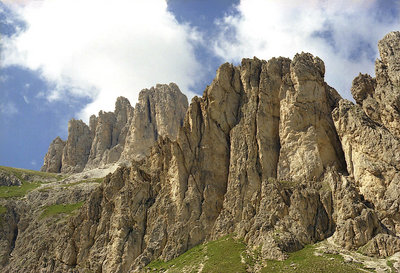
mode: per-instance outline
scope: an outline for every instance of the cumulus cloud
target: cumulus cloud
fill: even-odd
[[[381,5],[383,1],[339,0],[335,1],[321,0],[310,0],[306,1],[288,0],[283,1],[273,0],[242,0],[236,7],[237,12],[226,16],[217,23],[221,33],[214,44],[214,52],[219,56],[225,59],[236,62],[243,57],[251,57],[255,56],[265,59],[277,56],[282,56],[292,58],[296,53],[304,51],[318,56],[325,61],[326,71],[326,81],[338,90],[345,98],[350,98],[350,88],[352,79],[360,72],[373,74],[374,68],[374,59],[378,57],[377,48],[377,43],[387,32],[399,29],[400,24],[395,10],[385,10]]]
[[[129,0],[39,0],[34,1],[19,1],[23,5],[9,5],[26,23],[26,28],[10,38],[5,37],[2,46],[1,62],[3,66],[18,65],[37,71],[53,88],[45,94],[48,100],[63,100],[69,97],[89,97],[94,101],[87,105],[79,116],[87,121],[88,116],[101,110],[112,110],[117,96],[126,96],[133,104],[137,99],[138,92],[142,89],[150,87],[158,83],[176,82],[189,97],[192,95],[191,88],[201,76],[200,66],[195,57],[193,43],[201,39],[198,33],[188,25],[179,24],[168,10],[166,0],[133,1]]]

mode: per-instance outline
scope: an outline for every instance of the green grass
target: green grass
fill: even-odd
[[[67,204],[62,204],[47,206],[43,209],[43,211],[41,215],[41,218],[51,217],[60,214],[64,214],[71,215],[73,214],[75,210],[79,209],[83,204],[85,202],[77,202],[79,203]]]
[[[59,174],[43,172],[31,170],[16,168],[1,166],[0,165],[0,170],[13,174],[23,182],[27,182],[26,181],[23,177],[24,177],[24,175],[36,176],[46,179],[52,178],[59,181],[60,179],[61,181],[64,177],[63,176]]]
[[[49,173],[31,170],[15,168],[10,167],[0,166],[0,170],[16,176],[23,184],[19,186],[0,186],[0,198],[5,198],[20,197],[24,196],[29,192],[39,187],[41,184],[49,182],[48,180],[58,181],[66,178],[59,174]],[[29,181],[25,178],[30,177],[40,181]]]
[[[20,197],[24,196],[29,192],[35,189],[41,185],[43,183],[37,182],[32,182],[30,183],[26,182],[22,182],[24,183],[20,186],[0,186],[0,198],[5,198]]]
[[[162,272],[168,269],[168,273],[181,272],[185,271],[188,272],[198,272],[201,264],[204,266],[201,272],[205,273],[220,272],[229,273],[246,272],[246,264],[241,262],[241,255],[247,260],[246,250],[246,246],[243,242],[233,239],[232,236],[227,236],[218,240],[194,247],[178,257],[170,261],[166,262],[156,260],[149,264],[146,268],[151,271]]]
[[[393,261],[389,260],[388,259],[386,263],[388,267],[389,267],[391,271],[389,272],[394,272],[392,273],[396,272],[396,270],[394,266]]]
[[[348,273],[359,272],[368,272],[361,264],[355,263],[345,263],[343,257],[338,254],[322,254],[318,256],[314,255],[316,249],[316,245],[310,245],[299,251],[289,254],[289,258],[284,261],[277,261],[273,260],[261,261],[260,249],[253,251],[254,255],[249,256],[246,251],[246,246],[242,241],[233,239],[233,236],[227,236],[216,241],[210,242],[194,247],[178,257],[172,260],[167,262],[156,260],[150,263],[146,268],[147,272],[164,272],[168,270],[169,273],[186,272],[198,272],[201,267],[203,272],[210,272],[244,273],[254,268],[255,263],[263,264],[262,273],[286,272],[300,272],[309,273],[313,272],[330,273],[344,272]]]
[[[7,208],[3,206],[0,205],[0,217],[3,213],[4,215],[7,211]]]
[[[289,258],[287,260],[281,261],[268,260],[262,270],[262,273],[287,272],[306,273],[314,272],[329,273],[344,272],[348,273],[357,272],[365,272],[361,264],[351,263],[345,263],[343,258],[341,255],[327,254],[323,254],[322,256],[318,256],[314,255],[315,250],[315,246],[309,245],[302,249],[302,250],[289,254]]]

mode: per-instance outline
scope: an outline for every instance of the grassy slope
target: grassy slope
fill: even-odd
[[[25,181],[24,177],[23,179],[24,174],[27,175],[37,176],[41,177],[45,179],[52,178],[59,180],[61,180],[63,177],[59,174],[43,172],[25,169],[15,168],[10,167],[0,166],[0,170],[2,170],[6,172],[14,174],[17,177],[22,181]]]
[[[24,195],[40,186],[43,183],[37,182],[32,182],[30,183],[26,182],[22,182],[24,183],[20,186],[0,186],[0,198],[20,197],[24,196]]]
[[[288,259],[284,261],[267,261],[265,266],[261,272],[263,273],[284,272],[298,272],[303,273],[318,272],[325,273],[348,272],[348,273],[355,272],[365,272],[365,270],[359,270],[363,268],[360,264],[352,263],[345,263],[343,257],[337,254],[324,254],[320,256],[315,255],[315,246],[309,245],[301,250],[290,254]]]
[[[242,242],[234,239],[230,236],[215,241],[197,246],[171,261],[165,262],[158,260],[152,262],[145,268],[150,272],[164,272],[168,270],[168,273],[181,272],[198,272],[202,268],[202,273],[207,272],[246,272],[246,269],[252,271],[254,267],[255,263],[260,263],[260,261],[256,261],[256,255],[249,256],[246,251],[246,245]],[[326,273],[335,272],[367,272],[363,268],[361,264],[353,263],[345,263],[341,255],[328,254],[314,255],[317,246],[310,245],[299,251],[289,254],[289,258],[284,261],[267,261],[262,264],[262,272],[305,272],[309,273],[314,272],[322,272]]]
[[[216,241],[194,247],[180,256],[168,262],[163,262],[159,260],[154,261],[146,267],[156,272],[162,272],[169,268],[168,273],[181,272],[198,272],[200,267],[202,267],[202,273],[213,272],[223,272],[227,273],[242,272],[246,272],[246,264],[241,262],[241,255],[246,257],[246,245],[239,241],[233,239],[232,237],[228,236]]]
[[[41,181],[36,181],[30,182],[23,178],[27,176],[32,176],[41,179],[45,180],[49,179],[60,180],[64,177],[58,174],[48,173],[30,170],[15,168],[0,166],[0,170],[13,174],[19,179],[21,180],[22,184],[21,186],[0,186],[0,198],[22,197],[30,191],[35,189],[45,182]]]
[[[41,213],[41,218],[49,217],[60,214],[65,214],[69,215],[73,214],[75,210],[79,209],[83,204],[85,202],[77,202],[79,203],[67,204],[61,204],[48,206],[44,208],[42,214]]]

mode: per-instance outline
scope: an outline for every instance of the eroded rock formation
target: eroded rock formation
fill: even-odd
[[[322,61],[308,53],[297,54],[293,59],[276,58],[266,61],[256,59],[244,59],[239,67],[225,63],[218,69],[216,77],[201,97],[193,98],[182,124],[179,128],[176,141],[154,133],[164,121],[152,99],[160,95],[150,89],[142,93],[133,115],[135,128],[146,128],[140,132],[130,129],[126,136],[127,142],[134,135],[132,143],[147,143],[147,137],[153,137],[155,142],[148,157],[143,149],[137,152],[138,156],[130,167],[121,167],[94,190],[76,217],[72,217],[62,230],[50,253],[45,253],[49,263],[35,263],[42,271],[60,270],[106,272],[138,272],[153,259],[168,260],[205,241],[233,233],[244,239],[250,247],[260,248],[263,259],[284,259],[288,252],[297,250],[308,244],[329,238],[336,244],[348,249],[360,251],[369,255],[388,256],[400,251],[400,182],[399,80],[400,32],[387,34],[379,43],[381,59],[376,61],[376,78],[361,74],[354,81],[352,91],[357,104],[342,99],[335,90],[324,82],[325,67]]]
[[[148,155],[152,146],[157,140],[159,136],[168,137],[175,140],[179,129],[182,123],[188,107],[187,97],[181,93],[177,85],[173,83],[166,85],[159,84],[149,89],[145,89],[140,92],[138,102],[134,110],[133,118],[128,131],[125,147],[122,153],[122,160],[129,161],[133,159],[140,159]]]
[[[139,95],[139,100],[134,109],[126,98],[118,96],[114,112],[108,112],[100,111],[98,116],[92,115],[88,126],[81,121],[72,119],[68,126],[68,138],[66,142],[57,137],[50,145],[44,160],[44,164],[41,170],[47,172],[53,172],[74,173],[96,168],[120,161],[129,162],[133,159],[139,159],[149,154],[150,149],[159,136],[167,136],[172,139],[176,139],[177,132],[183,121],[188,105],[186,96],[181,92],[176,84],[172,83],[168,85],[162,83],[153,88],[142,90]]]

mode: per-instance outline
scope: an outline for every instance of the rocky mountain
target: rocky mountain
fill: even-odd
[[[171,111],[173,99],[155,90],[140,95],[138,106],[124,117],[132,117],[129,130],[118,129],[116,135],[124,135],[125,144],[120,157],[135,154],[132,164],[118,169],[92,190],[77,214],[68,218],[66,223],[48,231],[54,236],[35,256],[31,253],[44,242],[26,238],[25,231],[16,223],[17,233],[14,245],[10,251],[12,258],[3,262],[5,272],[142,272],[145,266],[155,259],[170,260],[199,244],[229,235],[243,239],[249,249],[257,250],[262,260],[287,258],[287,253],[299,250],[307,245],[326,240],[335,247],[359,252],[367,256],[388,257],[400,251],[400,137],[399,133],[400,97],[400,32],[391,32],[379,42],[380,59],[376,61],[376,78],[361,74],[353,82],[352,92],[357,104],[345,100],[324,81],[325,67],[322,60],[308,53],[297,54],[292,60],[280,57],[267,61],[256,59],[243,59],[241,65],[223,64],[218,70],[215,79],[205,90],[203,96],[193,98],[182,123],[167,128],[171,130],[178,129],[175,141],[161,134],[171,117],[178,116],[184,109]],[[66,144],[57,138],[48,154],[55,156],[62,147],[61,171],[65,157],[75,154],[86,155],[94,167],[99,161],[94,160],[109,152],[92,152],[94,148],[103,151],[119,145],[110,138],[105,142],[101,136],[108,135],[113,131],[98,121],[109,119],[99,114],[88,127],[77,121],[71,122],[71,130]],[[151,100],[162,100],[170,102],[158,107]],[[141,148],[151,147],[150,138],[154,143],[149,154]],[[71,156],[78,164],[64,165],[82,168],[82,164]]]
[[[99,112],[98,116],[92,115],[90,119],[89,126],[80,120],[71,119],[68,125],[68,140],[64,141],[57,137],[50,145],[44,160],[44,164],[40,171],[58,173],[75,173],[106,166],[118,162],[128,162],[133,159],[142,158],[149,154],[151,146],[155,143],[159,136],[175,139],[184,117],[188,106],[187,98],[181,92],[176,84],[172,83],[168,85],[159,83],[156,87],[142,90],[139,95],[139,100],[134,109],[126,98],[122,97],[117,98],[114,112]]]

